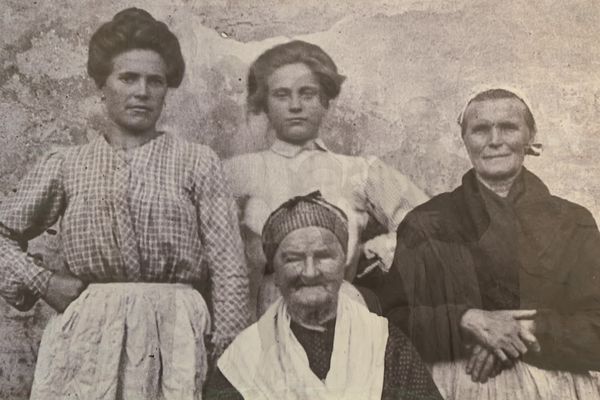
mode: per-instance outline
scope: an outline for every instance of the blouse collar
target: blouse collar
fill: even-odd
[[[308,150],[315,150],[324,151],[328,152],[329,150],[324,143],[321,138],[317,138],[307,142],[303,145],[297,145],[283,141],[279,139],[276,139],[270,149],[274,152],[284,157],[289,158],[294,158],[303,151]]]

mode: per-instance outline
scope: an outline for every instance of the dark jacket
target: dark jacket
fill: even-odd
[[[464,175],[462,185],[452,192],[439,195],[409,213],[397,231],[398,242],[392,269],[378,293],[385,316],[405,331],[426,361],[456,360],[464,356],[464,347],[468,340],[458,327],[465,310],[472,308],[491,310],[514,309],[536,309],[536,336],[542,348],[540,354],[526,356],[525,361],[542,368],[565,370],[600,370],[600,234],[592,215],[585,208],[552,195],[538,177],[524,169],[505,200],[478,183],[473,169]]]

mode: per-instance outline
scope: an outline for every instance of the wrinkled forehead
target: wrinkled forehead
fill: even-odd
[[[463,114],[463,121],[467,127],[474,122],[495,122],[508,121],[521,124],[526,125],[526,105],[520,100],[516,98],[502,98],[500,99],[490,99],[473,101],[468,105]]]
[[[325,228],[316,226],[309,226],[296,229],[287,234],[281,242],[278,248],[279,251],[306,252],[310,252],[327,249],[336,250],[341,246],[339,241],[333,232]]]

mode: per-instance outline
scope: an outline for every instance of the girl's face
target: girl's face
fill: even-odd
[[[286,64],[275,70],[267,80],[268,91],[267,96],[267,115],[271,125],[275,130],[277,137],[286,142],[301,145],[312,139],[317,138],[322,120],[328,110],[322,103],[322,90],[318,80],[309,67],[302,63]]]

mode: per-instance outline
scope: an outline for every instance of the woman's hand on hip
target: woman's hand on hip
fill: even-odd
[[[50,278],[45,295],[42,297],[46,303],[59,313],[62,313],[69,305],[73,301],[83,292],[87,285],[81,280],[74,276],[58,272],[55,272]]]
[[[528,330],[527,324],[522,324],[521,321],[528,321],[535,316],[537,310],[511,310],[489,311],[477,309],[469,309],[463,316],[460,323],[461,327],[479,344],[489,350],[506,364],[510,364],[510,359],[516,359],[525,354],[529,349],[534,350],[539,347],[532,331]]]

